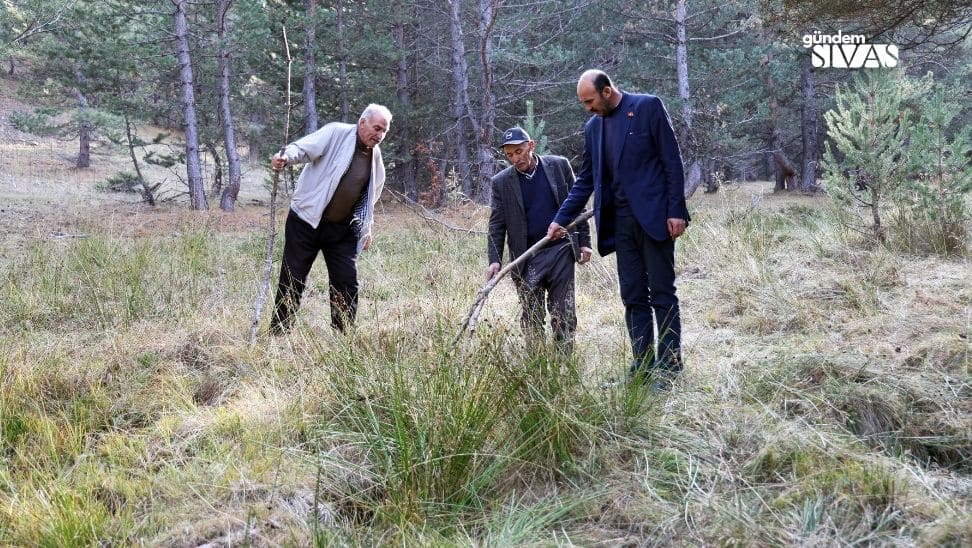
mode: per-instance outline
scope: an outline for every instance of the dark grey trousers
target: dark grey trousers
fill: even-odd
[[[544,325],[545,313],[549,311],[554,339],[560,350],[566,353],[572,352],[577,321],[576,316],[574,286],[574,255],[568,240],[542,249],[530,259],[514,280],[522,307],[521,324],[528,341],[532,344],[539,344],[544,339]]]

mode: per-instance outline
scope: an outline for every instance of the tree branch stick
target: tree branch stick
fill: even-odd
[[[254,312],[251,324],[249,339],[250,347],[254,345],[256,339],[263,307],[268,293],[273,263],[273,252],[277,235],[276,220],[276,200],[281,172],[274,169],[269,208],[268,235],[264,258],[262,281],[254,305]],[[291,81],[292,59],[285,25],[282,30],[287,58],[286,107],[286,114],[284,132],[284,147],[286,147],[289,137],[291,111],[292,107],[291,96]]]
[[[475,331],[479,315],[489,294],[502,278],[512,270],[525,262],[551,241],[549,237],[545,236],[514,260],[509,263],[487,282],[477,295],[476,300],[461,325],[460,330],[453,342],[453,348],[458,344],[462,336],[467,330],[471,332]],[[579,215],[569,224],[563,228],[570,231],[593,216],[593,210],[586,210]]]
[[[385,190],[391,193],[397,199],[412,210],[419,216],[431,224],[433,222],[437,223],[448,229],[469,234],[486,234],[487,231],[470,228],[464,228],[450,223],[440,218],[421,204],[410,199],[405,195],[394,190],[386,187]]]

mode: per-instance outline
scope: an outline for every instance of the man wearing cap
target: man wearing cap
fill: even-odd
[[[690,219],[685,202],[682,159],[671,123],[662,101],[657,96],[623,92],[614,86],[607,74],[597,69],[582,73],[577,85],[577,95],[586,110],[593,114],[584,126],[585,143],[583,165],[571,193],[564,201],[547,233],[552,238],[563,237],[563,229],[581,210],[593,193],[599,252],[602,256],[616,251],[621,296],[634,357],[629,373],[648,382],[662,390],[682,368],[680,341],[680,310],[675,286],[674,253],[675,241],[685,230]]]
[[[358,301],[357,257],[360,251],[368,249],[371,243],[374,206],[380,196],[385,178],[385,170],[379,145],[388,131],[392,115],[386,107],[371,103],[365,108],[356,124],[333,122],[289,145],[271,160],[272,169],[279,170],[288,164],[305,163],[292,198],[290,211],[286,221],[283,258],[270,328],[271,334],[280,334],[288,330],[299,305],[307,277],[318,254],[323,254],[328,273],[332,327],[343,332],[347,325],[354,323]]]
[[[487,246],[488,264],[486,275],[488,280],[501,270],[505,237],[512,261],[545,236],[549,223],[574,184],[574,174],[567,159],[559,156],[535,154],[535,143],[521,127],[513,127],[504,132],[502,150],[511,165],[492,178],[492,197]],[[576,324],[574,289],[574,262],[586,264],[591,258],[589,225],[585,221],[566,241],[547,245],[522,266],[511,273],[522,306],[521,325],[530,344],[535,345],[543,340],[545,308],[549,311],[554,340],[560,350],[568,355],[572,351]]]

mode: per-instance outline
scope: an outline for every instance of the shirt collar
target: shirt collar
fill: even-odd
[[[621,95],[621,99],[615,107],[608,113],[604,116],[605,118],[610,117],[614,115],[621,110],[621,108],[624,102],[625,96],[624,92],[618,91]]]

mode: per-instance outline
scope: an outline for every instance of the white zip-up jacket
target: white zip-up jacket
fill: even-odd
[[[350,166],[355,149],[357,137],[357,125],[333,122],[287,146],[284,151],[288,164],[305,163],[291,201],[291,209],[303,220],[316,229],[321,219],[324,210],[331,199],[342,177]],[[385,171],[379,145],[373,148],[371,172],[358,241],[358,252],[362,249],[364,241],[371,233],[374,215],[374,207],[382,192],[385,179]]]

